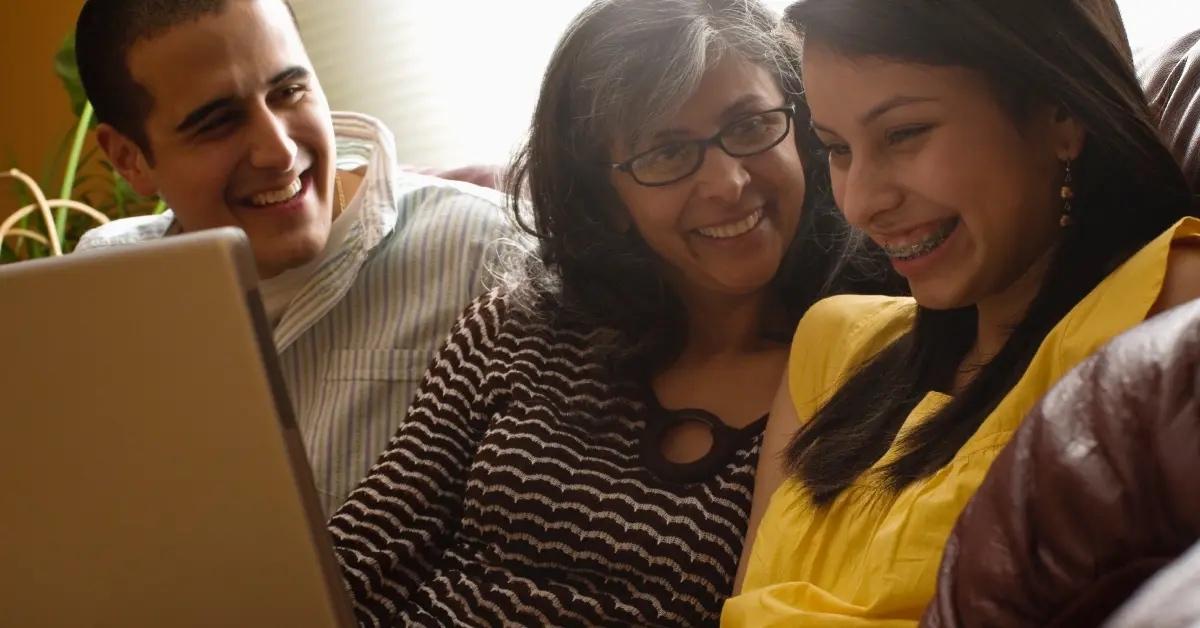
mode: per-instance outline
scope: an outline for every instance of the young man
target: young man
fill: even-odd
[[[96,137],[112,163],[140,194],[159,194],[172,210],[160,216],[121,219],[85,234],[77,249],[122,245],[218,226],[235,225],[247,232],[259,271],[263,301],[274,327],[274,339],[325,510],[331,513],[359,482],[400,423],[430,358],[465,305],[483,289],[492,242],[508,233],[503,196],[489,190],[397,171],[392,135],[377,121],[361,114],[331,113],[285,0],[87,0],[77,24],[77,53],[82,79],[101,122]]]

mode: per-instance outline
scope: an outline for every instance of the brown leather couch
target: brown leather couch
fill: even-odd
[[[1161,571],[1140,590],[1138,594],[1105,624],[1106,628],[1194,628],[1200,620],[1200,542],[1182,557]]]
[[[1152,108],[1159,117],[1158,124],[1164,140],[1179,161],[1195,193],[1200,194],[1200,30],[1197,30],[1160,49],[1137,55],[1135,62],[1136,69]]]
[[[461,166],[448,169],[444,169],[406,165],[401,166],[402,170],[429,175],[448,180],[467,182],[483,187],[502,190],[504,170],[502,166],[491,164],[484,164],[480,163]]]
[[[945,549],[936,596],[924,615],[924,627],[976,626],[1098,626],[1150,577],[1182,555],[1200,539],[1200,303],[1199,299],[1166,312],[1124,334],[1065,376],[1030,414],[1000,456],[960,518]],[[1200,608],[1186,597],[1160,600],[1154,616],[1162,618]],[[1194,614],[1184,626],[1200,621]]]

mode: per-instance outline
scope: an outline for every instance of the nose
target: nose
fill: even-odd
[[[256,168],[286,173],[294,167],[297,154],[297,146],[290,136],[286,122],[269,109],[263,109],[255,116],[254,129],[252,133],[250,157],[251,164]]]
[[[701,197],[730,204],[735,203],[741,198],[744,189],[750,180],[750,175],[743,163],[743,158],[730,156],[718,147],[710,146],[700,170],[697,174],[698,190]]]
[[[903,197],[900,187],[896,183],[890,165],[884,160],[856,156],[854,160],[847,169],[831,169],[831,181],[835,200],[848,223],[857,228],[864,229],[901,205]]]

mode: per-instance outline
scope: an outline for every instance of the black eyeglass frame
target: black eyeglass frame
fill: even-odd
[[[703,165],[708,148],[715,145],[728,155],[735,158],[742,158],[761,154],[777,146],[790,135],[797,110],[795,103],[789,103],[783,106],[746,115],[725,125],[709,138],[669,142],[647,149],[621,162],[609,162],[605,164],[611,168],[629,174],[638,184],[648,187],[660,187],[676,183],[696,173]],[[648,183],[641,180],[633,171],[633,163],[639,159],[672,144],[693,144],[699,146],[698,158],[693,168],[684,174],[668,181]],[[780,137],[765,147],[748,153],[736,153],[728,149],[724,144],[722,138],[726,131],[749,119],[777,112],[787,112],[785,128]]]

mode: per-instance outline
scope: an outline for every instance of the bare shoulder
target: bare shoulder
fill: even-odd
[[[1200,297],[1200,239],[1181,239],[1172,243],[1162,289],[1154,308],[1155,312],[1162,311]]]

